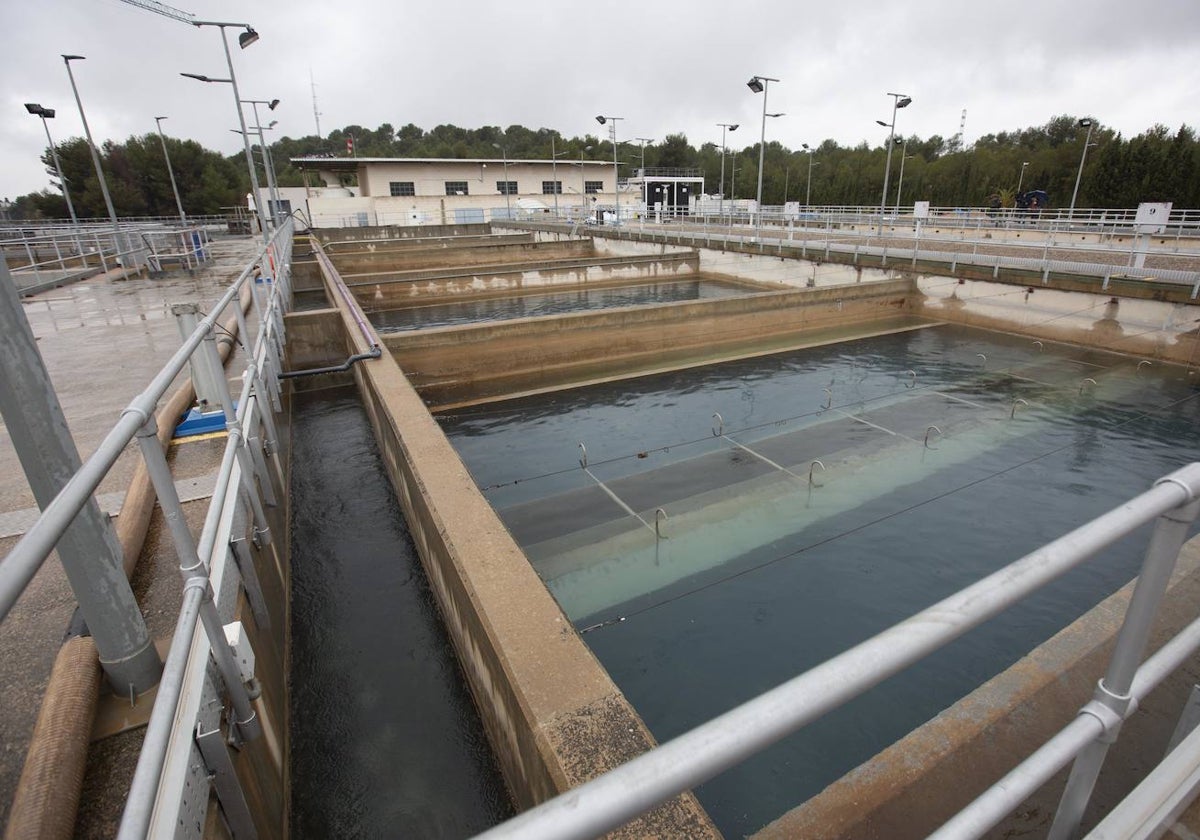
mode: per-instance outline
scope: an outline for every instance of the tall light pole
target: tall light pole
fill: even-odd
[[[1023,183],[1023,179],[1025,171],[1028,166],[1030,162],[1028,161],[1024,161],[1021,167],[1019,180],[1017,189],[1016,193],[1018,198],[1021,194],[1021,190]]]
[[[274,224],[279,225],[280,199],[263,133],[263,129],[257,109],[257,104],[263,104],[268,106],[269,111],[273,111],[280,103],[279,99],[271,100],[245,100],[240,104],[251,104],[255,119],[255,125],[260,141],[260,148],[262,152],[263,166],[268,184],[268,190],[273,207],[270,215]]]
[[[819,162],[814,164],[813,157],[813,150],[806,143],[801,146],[807,153],[809,158],[808,165],[808,172],[805,207],[807,210],[810,206],[811,196],[811,191],[812,169],[814,165],[819,165]]]
[[[759,162],[756,217],[756,230],[755,234],[757,238],[761,226],[762,204],[763,169],[765,157],[765,124],[767,116],[767,104],[770,81],[778,82],[778,79],[755,75],[747,82],[747,86],[755,93],[763,93],[763,104],[760,139],[760,158]]]
[[[885,170],[885,177],[880,209],[879,235],[883,236],[884,216],[886,209],[886,202],[890,177],[890,165],[892,148],[894,144],[897,110],[908,106],[912,101],[911,97],[903,94],[890,92],[885,95],[892,96],[894,100],[892,118],[890,123],[877,120],[878,125],[889,128],[890,133],[887,145],[887,160]]]
[[[552,131],[551,136],[552,158],[552,172],[553,184],[554,206],[555,217],[557,222],[559,214],[558,196],[559,190],[559,182],[557,178],[557,157],[559,156],[555,149],[555,135]]]
[[[1072,220],[1083,169],[1086,160],[1087,150],[1090,145],[1090,137],[1095,124],[1090,118],[1085,118],[1078,121],[1079,127],[1087,127],[1087,133],[1081,156],[1079,168],[1071,201],[1068,218]]]
[[[161,121],[169,117],[163,116],[158,116],[153,119],[155,119],[157,128],[164,153],[164,157],[174,196],[182,225],[186,226],[186,216],[173,172],[166,143],[165,138],[161,125]]]
[[[619,165],[617,155],[617,122],[625,118],[612,116],[598,115],[595,118],[599,124],[604,125],[610,121],[612,122],[611,133],[613,149],[614,177],[614,190],[616,219],[615,224],[619,225],[621,221],[620,213],[619,190]]]
[[[63,193],[73,226],[78,227],[78,221],[69,192],[67,181],[63,173],[57,151],[49,131],[47,120],[55,117],[56,110],[43,107],[35,103],[26,103],[25,107],[29,113],[40,117],[42,120],[53,161],[60,183],[59,185]]]
[[[648,211],[648,197],[645,164],[645,149],[647,144],[653,142],[653,138],[646,138],[638,137],[636,138],[641,144],[641,176],[643,183],[643,215]]]
[[[245,29],[238,37],[238,42],[241,49],[245,49],[257,41],[260,36],[249,24],[240,23],[205,21],[195,21],[191,24],[197,27],[212,26],[219,29],[230,75],[229,79],[212,79],[192,74],[180,74],[206,82],[226,82],[231,84],[249,170],[254,207],[258,215],[264,245],[269,245],[270,239],[262,206],[257,176],[253,162],[250,140],[245,121],[225,29],[229,27]]]
[[[511,185],[508,176],[508,161],[506,148],[499,143],[493,143],[492,146],[502,151],[503,163],[504,185],[504,192],[506,200],[506,215],[508,220],[512,219],[511,211],[510,188]]]
[[[586,208],[586,186],[584,162],[584,153],[593,149],[592,145],[586,145],[580,152],[580,162],[579,160],[581,183],[581,191],[580,189],[581,201],[580,213],[582,217]]]
[[[725,191],[724,186],[726,143],[726,129],[730,132],[736,131],[740,124],[717,123],[722,129],[721,166],[720,189],[721,199],[720,212],[722,216],[724,212]]]
[[[81,101],[73,75],[70,62],[74,60],[84,60],[85,56],[73,55],[62,55],[66,66],[85,132],[95,170],[98,178],[106,208],[114,227],[118,224],[116,215],[102,167],[98,150],[92,138]]]
[[[899,211],[905,164],[906,160],[915,156],[907,154],[907,144],[905,140],[902,149],[902,158],[900,172],[898,180],[897,192],[894,215],[899,216]]]

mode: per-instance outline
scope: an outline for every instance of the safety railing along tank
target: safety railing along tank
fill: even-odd
[[[6,618],[23,591],[131,440],[136,438],[181,563],[183,601],[132,781],[119,834],[122,838],[143,838],[149,833],[152,815],[174,827],[185,781],[182,776],[173,790],[160,786],[160,777],[170,755],[189,757],[196,734],[196,712],[182,720],[176,713],[188,677],[204,679],[210,653],[233,709],[231,737],[242,742],[261,736],[262,727],[226,636],[214,600],[213,575],[232,555],[251,604],[261,604],[253,590],[257,585],[245,544],[232,537],[231,524],[248,504],[253,540],[263,546],[271,540],[263,503],[273,503],[268,458],[277,459],[278,439],[272,415],[281,409],[278,375],[282,368],[284,303],[290,298],[292,224],[289,219],[245,268],[163,368],[122,413],[116,425],[0,564],[0,621]],[[156,404],[190,361],[205,366],[220,389],[219,397],[229,436],[198,545],[190,533],[165,456],[157,441]],[[248,283],[259,327],[244,373],[240,400],[234,405],[217,348],[218,318],[232,303],[242,337],[250,336],[239,296]],[[239,787],[229,790],[229,777],[215,780],[223,811],[236,834],[246,830],[250,817]],[[259,265],[271,281],[266,303],[261,302],[254,282]],[[208,790],[194,791],[207,800]]]

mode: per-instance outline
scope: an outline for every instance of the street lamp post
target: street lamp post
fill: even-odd
[[[640,172],[643,184],[643,205],[642,212],[644,217],[648,210],[648,198],[645,163],[645,148],[648,143],[653,142],[653,138],[639,138],[634,138],[641,143],[641,168]]]
[[[599,124],[604,125],[610,121],[612,122],[611,131],[613,149],[614,179],[615,213],[616,215],[615,224],[619,225],[621,221],[619,195],[619,165],[617,155],[617,122],[625,118],[612,116],[598,115],[595,118]]]
[[[67,180],[63,174],[56,148],[49,132],[47,120],[55,117],[56,110],[43,107],[35,103],[26,103],[25,107],[29,113],[41,117],[54,164],[72,223],[74,227],[78,227],[78,221],[68,187]]]
[[[1021,190],[1023,183],[1023,179],[1025,171],[1028,166],[1030,162],[1028,161],[1024,161],[1021,167],[1019,180],[1017,189],[1016,194],[1018,198],[1021,194]]]
[[[763,171],[765,156],[765,123],[768,115],[766,110],[769,90],[769,83],[773,81],[778,83],[779,79],[754,75],[746,85],[755,93],[763,93],[763,104],[760,139],[760,158],[759,162],[756,216],[756,228],[755,235],[757,239],[761,227]]]
[[[502,150],[504,182],[504,192],[506,200],[506,216],[508,220],[512,219],[511,211],[510,188],[510,184],[508,176],[508,162],[506,148],[499,143],[492,143],[493,147]]]
[[[580,159],[579,164],[580,168],[581,186],[580,194],[581,198],[580,213],[581,217],[586,218],[585,214],[586,206],[586,186],[584,160],[584,153],[593,149],[592,145],[586,145],[580,152]]]
[[[559,182],[557,178],[557,160],[558,154],[555,149],[555,135],[551,132],[552,160],[552,169],[554,205],[555,218],[557,222],[559,215],[558,195],[559,189]]]
[[[898,181],[897,192],[894,215],[898,216],[899,212],[905,165],[906,160],[915,156],[907,154],[907,144],[905,140],[902,150],[902,159]]]
[[[811,206],[811,191],[812,169],[814,165],[820,165],[820,162],[814,164],[813,159],[813,151],[806,143],[801,145],[808,154],[809,159],[808,164],[808,176],[807,181],[805,206],[806,210]]]
[[[274,176],[273,167],[269,158],[269,152],[266,145],[260,118],[256,108],[258,104],[267,105],[269,110],[273,111],[279,105],[280,99],[271,100],[244,100],[241,104],[251,104],[255,119],[255,125],[259,138],[262,152],[263,166],[267,181],[269,196],[273,207],[270,216],[274,224],[278,227],[280,211],[280,198]],[[274,121],[268,128],[273,127]]]
[[[157,128],[162,146],[165,162],[177,207],[182,225],[186,226],[186,215],[183,207],[171,164],[167,147],[161,125],[161,121],[169,117],[163,116],[157,116],[155,119]]]
[[[73,75],[70,62],[74,60],[84,60],[85,56],[73,55],[62,55],[66,66],[74,95],[77,103],[95,170],[98,178],[106,208],[114,227],[118,225],[116,212],[107,185],[98,150],[93,140]]]
[[[726,128],[730,132],[736,131],[740,124],[717,123],[722,129],[721,168],[720,187],[721,201],[720,210],[720,214],[724,216],[724,205],[725,197],[724,184],[725,166],[726,144]]]
[[[1090,136],[1095,125],[1094,121],[1089,118],[1085,118],[1078,121],[1079,127],[1087,127],[1087,133],[1081,156],[1079,168],[1071,201],[1068,217],[1069,222],[1072,219],[1085,161],[1086,161],[1087,150],[1090,145]]]
[[[213,79],[193,74],[180,74],[206,82],[226,82],[231,84],[247,159],[252,190],[252,199],[259,219],[262,236],[265,245],[269,245],[270,239],[266,223],[266,218],[261,205],[260,189],[253,161],[250,140],[245,121],[225,29],[231,27],[245,29],[238,37],[238,43],[242,50],[259,40],[259,35],[249,24],[241,23],[206,21],[194,21],[193,25],[197,27],[211,26],[219,29],[230,75],[228,79]]]
[[[879,235],[883,236],[884,217],[886,210],[886,202],[890,177],[890,165],[892,149],[894,142],[897,110],[908,106],[912,101],[911,97],[903,94],[890,92],[885,95],[893,96],[894,101],[892,118],[890,124],[877,119],[877,125],[889,128],[890,133],[887,145],[887,160],[885,168],[885,177],[880,208]]]

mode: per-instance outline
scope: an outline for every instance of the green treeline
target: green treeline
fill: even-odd
[[[936,206],[981,206],[997,202],[1010,207],[1018,190],[1045,189],[1053,206],[1068,206],[1087,132],[1073,116],[1062,115],[1038,127],[983,136],[968,150],[955,138],[898,138],[893,150],[888,205],[895,204],[902,154],[904,159],[902,204],[928,199]],[[327,136],[285,137],[270,145],[281,186],[302,186],[304,176],[288,162],[291,157],[318,155],[347,156],[346,140],[351,137],[358,157],[550,159],[552,141],[561,161],[612,159],[612,142],[594,135],[566,138],[551,129],[487,126],[472,130],[444,124],[428,131],[411,124],[398,129],[386,123],[374,129],[350,125]],[[1194,130],[1185,124],[1176,131],[1159,124],[1129,140],[1104,127],[1094,129],[1077,202],[1078,207],[1133,207],[1142,201],[1172,201],[1176,208],[1200,208],[1200,143]],[[104,145],[102,156],[114,203],[120,215],[171,215],[176,212],[157,134]],[[815,205],[879,205],[886,162],[885,145],[844,147],[829,139],[811,151],[811,203]],[[243,154],[226,157],[192,141],[166,140],[188,214],[218,213],[241,202],[249,187]],[[810,153],[767,142],[762,195],[767,206],[804,200],[810,171]],[[709,193],[718,191],[722,156],[718,141],[694,147],[683,134],[675,134],[644,148],[646,167],[697,167],[703,170]],[[102,217],[106,212],[84,140],[74,137],[58,149],[79,216]],[[726,193],[733,198],[754,198],[757,186],[759,144],[740,145],[754,127],[748,126],[727,135]],[[46,191],[16,198],[12,211],[16,218],[67,216],[62,195]],[[620,141],[617,153],[623,176],[642,166],[642,145]],[[47,149],[42,161],[53,166]]]

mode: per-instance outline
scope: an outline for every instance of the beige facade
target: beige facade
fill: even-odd
[[[314,225],[321,227],[383,225],[460,224],[507,218],[528,218],[555,213],[573,219],[594,215],[596,209],[614,207],[616,181],[612,162],[591,160],[548,160],[448,159],[333,158],[292,158],[292,164],[309,173],[317,185],[307,188],[306,210]],[[631,210],[640,202],[640,190],[622,187],[621,203]],[[349,176],[358,182],[353,195],[342,186]]]

